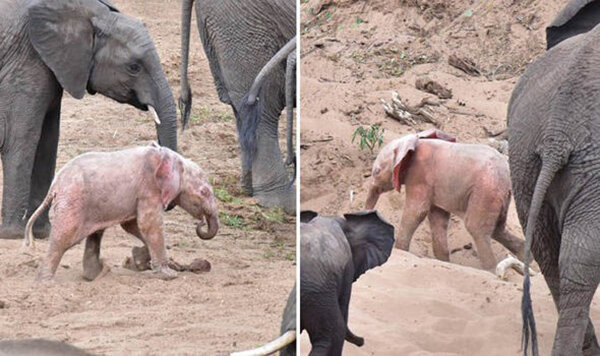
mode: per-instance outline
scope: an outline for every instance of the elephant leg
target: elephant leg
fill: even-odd
[[[42,260],[38,272],[37,280],[48,280],[52,279],[56,271],[62,257],[67,250],[85,238],[87,234],[81,232],[81,229],[77,226],[59,224],[55,224],[51,231],[49,239],[50,241],[47,254]]]
[[[144,238],[138,226],[137,219],[133,219],[128,221],[121,224],[121,227],[128,233],[134,236],[144,243],[144,247],[147,249],[148,247]]]
[[[430,205],[429,202],[423,200],[420,195],[416,195],[407,191],[407,195],[402,217],[401,220],[400,230],[394,247],[407,251],[409,250],[410,243],[415,232],[418,227],[423,221],[427,215],[430,209]]]
[[[104,268],[103,262],[99,259],[100,251],[100,247],[103,234],[105,230],[100,230],[95,232],[87,237],[85,247],[83,261],[83,278],[89,281],[92,281],[98,277]]]
[[[524,245],[525,241],[511,233],[506,229],[506,225],[507,213],[506,211],[507,207],[501,213],[498,219],[492,238],[501,244],[515,255],[519,260],[524,261]]]
[[[449,262],[449,258],[450,254],[448,246],[447,235],[448,224],[450,217],[450,213],[436,206],[432,206],[429,211],[428,218],[432,235],[433,252],[435,257],[439,260]]]
[[[28,218],[37,209],[44,199],[48,191],[53,179],[55,170],[59,133],[59,123],[61,103],[61,99],[59,98],[46,115],[43,123],[40,140],[37,145],[30,186],[30,193],[28,213]],[[36,221],[34,225],[34,235],[39,238],[47,238],[50,232],[50,225],[48,219],[48,210],[45,210]]]
[[[324,285],[316,285],[312,283],[302,281],[300,301],[301,305],[300,310],[300,316],[301,330],[306,330],[309,336],[312,347],[309,355],[337,356],[341,355],[346,331],[346,327],[339,303],[339,296],[335,293],[337,282]]]
[[[581,353],[586,343],[588,347],[594,347],[597,342],[595,337],[585,340],[594,329],[589,316],[591,301],[600,281],[600,264],[597,259],[600,254],[600,245],[591,243],[597,236],[598,229],[594,221],[585,221],[571,222],[564,227],[562,237],[559,260],[560,295],[559,300],[559,316],[552,355],[575,355]]]
[[[161,211],[160,209],[150,208],[141,203],[138,209],[137,225],[139,232],[147,247],[151,258],[150,264],[153,271],[162,279],[169,280],[177,277],[177,272],[170,268],[168,264],[166,248],[165,244]]]
[[[24,235],[24,228],[27,216],[33,212],[28,211],[32,176],[37,146],[41,133],[44,114],[36,113],[22,105],[14,104],[12,114],[15,118],[7,128],[6,140],[2,148],[3,182],[2,211],[2,225],[0,229],[0,239],[21,239]],[[14,110],[23,110],[20,114]],[[23,120],[15,123],[19,118]]]
[[[320,313],[319,318],[322,325],[328,325],[332,328],[327,328],[328,330],[324,328],[319,328],[310,333],[309,331],[309,336],[312,347],[309,356],[335,356],[342,355],[342,351],[347,329],[340,311],[336,306],[330,311]]]
[[[467,230],[473,237],[482,268],[493,273],[495,269],[497,262],[492,249],[491,242],[491,238],[495,230],[499,214],[501,208],[496,200],[489,198],[487,194],[477,194],[477,192],[470,197],[464,220],[465,226]]]
[[[261,119],[258,126],[257,135],[257,145],[252,164],[252,183],[254,196],[258,201],[260,205],[268,207],[282,207],[287,214],[294,214],[296,203],[295,196],[295,187],[290,185],[289,175],[285,167],[279,146],[278,133],[279,116],[283,107],[278,109],[265,105]],[[264,98],[269,98],[265,94]]]
[[[363,346],[364,342],[364,338],[358,336],[354,334],[350,330],[348,326],[348,320],[349,304],[351,295],[354,272],[353,268],[351,266],[347,266],[344,273],[344,277],[342,283],[342,289],[338,301],[341,313],[346,327],[345,340],[352,343],[357,346]]]

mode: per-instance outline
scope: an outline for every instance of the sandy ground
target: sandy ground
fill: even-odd
[[[301,182],[301,206],[325,214],[340,214],[361,209],[364,205],[372,163],[378,151],[361,150],[350,140],[357,127],[379,123],[385,129],[384,144],[403,135],[434,127],[431,123],[418,120],[414,123],[402,123],[386,116],[379,99],[391,102],[391,91],[397,91],[403,102],[413,106],[428,98],[439,105],[425,107],[437,121],[441,130],[456,135],[460,142],[489,143],[488,132],[497,132],[505,128],[507,104],[513,87],[528,63],[545,50],[544,28],[563,5],[564,1],[444,1],[400,0],[350,1],[308,0],[301,4],[302,57],[301,66],[302,113],[301,128],[302,159]],[[520,305],[522,277],[511,271],[506,283],[481,270],[475,250],[463,247],[473,241],[459,219],[453,216],[449,231],[451,263],[442,263],[433,259],[429,229],[426,223],[418,229],[411,243],[410,254],[395,250],[387,264],[366,274],[354,285],[350,311],[350,328],[367,340],[363,349],[346,343],[345,354],[353,355],[430,354],[518,354],[520,342]],[[542,354],[548,354],[554,335],[556,312],[543,278],[539,276],[532,279],[534,308],[537,319]],[[377,207],[384,217],[398,228],[404,201],[403,194],[394,192],[381,196]],[[452,90],[452,98],[443,100],[415,88],[415,81],[427,77]],[[471,58],[482,75],[473,77],[449,65],[448,58],[452,55]],[[508,227],[513,233],[523,236],[513,204],[509,210]],[[494,241],[493,248],[498,259],[505,257],[508,251]],[[593,302],[592,320],[600,320],[599,296]],[[309,345],[305,332],[302,341],[303,355],[309,351]]]
[[[195,258],[206,258],[212,265],[212,271],[202,274],[182,273],[173,281],[158,280],[147,272],[137,273],[120,267],[133,246],[142,244],[117,227],[108,229],[104,236],[101,255],[112,271],[95,282],[86,282],[81,278],[83,245],[76,246],[65,254],[53,284],[41,286],[33,282],[39,257],[44,254],[48,242],[39,241],[35,253],[23,254],[19,248],[21,241],[0,241],[0,339],[38,337],[66,341],[97,354],[157,355],[195,354],[211,355],[254,347],[278,336],[282,312],[295,277],[295,219],[275,210],[259,209],[250,198],[241,195],[239,184],[239,155],[234,119],[230,108],[219,102],[194,21],[192,29],[190,76],[194,97],[194,105],[189,128],[179,136],[180,152],[193,160],[207,171],[220,198],[221,230],[212,241],[200,241],[194,233],[194,219],[179,208],[167,213],[165,226],[169,256],[181,263],[189,263]],[[88,151],[117,149],[134,145],[146,145],[157,137],[150,115],[98,95],[75,100],[66,95],[63,101],[58,169],[74,156]],[[114,0],[115,5],[123,12],[141,19],[153,37],[176,98],[179,91],[180,1]]]

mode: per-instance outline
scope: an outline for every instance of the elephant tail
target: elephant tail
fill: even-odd
[[[529,263],[533,232],[547,191],[555,175],[562,167],[561,161],[553,157],[546,156],[542,158],[542,166],[536,182],[532,199],[528,215],[525,235],[524,264],[524,277],[522,303],[521,304],[523,322],[522,337],[522,347],[525,356],[528,356],[528,351],[529,341],[531,340],[532,355],[537,356],[538,352],[537,337],[535,321],[533,313],[530,291],[530,284]]]
[[[256,134],[262,112],[262,101],[265,99],[261,97],[264,81],[278,66],[282,61],[287,60],[288,56],[295,50],[297,37],[295,36],[281,48],[275,54],[265,65],[259,72],[255,78],[249,90],[242,99],[239,111],[236,116],[241,148],[245,151],[243,166],[247,167],[251,167],[256,148],[256,143],[257,139]],[[286,67],[286,84],[293,84],[288,78],[292,73]],[[288,149],[291,144],[291,138],[288,136]],[[286,93],[286,103],[291,93]],[[289,92],[288,87],[285,92]]]
[[[184,130],[189,120],[192,104],[192,95],[190,86],[188,80],[189,45],[190,39],[191,15],[194,0],[183,0],[182,4],[181,23],[182,21],[181,42],[181,63],[180,67],[181,85],[180,94],[178,104],[181,114],[182,126],[182,130]]]
[[[24,239],[23,243],[23,247],[29,247],[33,248],[34,246],[33,226],[35,222],[46,208],[50,205],[53,200],[55,196],[54,192],[50,191],[46,196],[44,200],[40,206],[36,210],[29,219],[26,225]]]
[[[236,116],[239,140],[241,148],[246,154],[242,156],[244,161],[242,164],[243,167],[251,167],[257,146],[257,131],[260,121],[262,110],[262,98],[260,98],[262,87],[260,87],[256,98],[252,103],[250,100],[251,93],[249,92],[243,97],[239,112]]]

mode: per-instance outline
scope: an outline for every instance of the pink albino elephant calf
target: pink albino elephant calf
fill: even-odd
[[[485,145],[456,143],[454,137],[437,130],[430,130],[415,134],[407,135],[391,142],[380,151],[373,165],[371,182],[366,203],[366,209],[373,209],[382,193],[395,189],[400,193],[401,185],[405,186],[406,196],[400,229],[396,242],[396,247],[407,251],[414,232],[424,219],[428,217],[432,236],[434,256],[440,260],[449,261],[447,234],[450,213],[457,215],[464,221],[466,228],[472,236],[483,268],[491,271],[496,267],[496,261],[492,251],[490,237],[496,240],[522,260],[524,255],[524,241],[506,230],[507,212],[511,196],[511,189],[507,159],[495,150]]]
[[[178,205],[200,221],[195,230],[201,239],[212,239],[216,234],[219,227],[217,203],[206,175],[198,165],[173,151],[153,143],[148,146],[103,153],[94,152],[81,155],[68,162],[56,176],[44,201],[27,222],[24,245],[33,244],[32,226],[35,221],[46,207],[52,205],[49,214],[51,225],[48,253],[41,264],[37,280],[52,278],[65,251],[87,237],[83,259],[84,279],[94,280],[104,268],[99,256],[101,239],[105,229],[119,223],[124,230],[143,241],[150,253],[152,269],[162,278],[169,279],[176,277],[176,272],[168,267],[163,227],[163,213],[170,205]],[[208,232],[200,230],[205,220],[208,225]]]

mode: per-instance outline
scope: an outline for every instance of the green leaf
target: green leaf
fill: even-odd
[[[469,9],[465,11],[463,15],[466,17],[472,17],[473,15],[473,10],[471,9]]]

